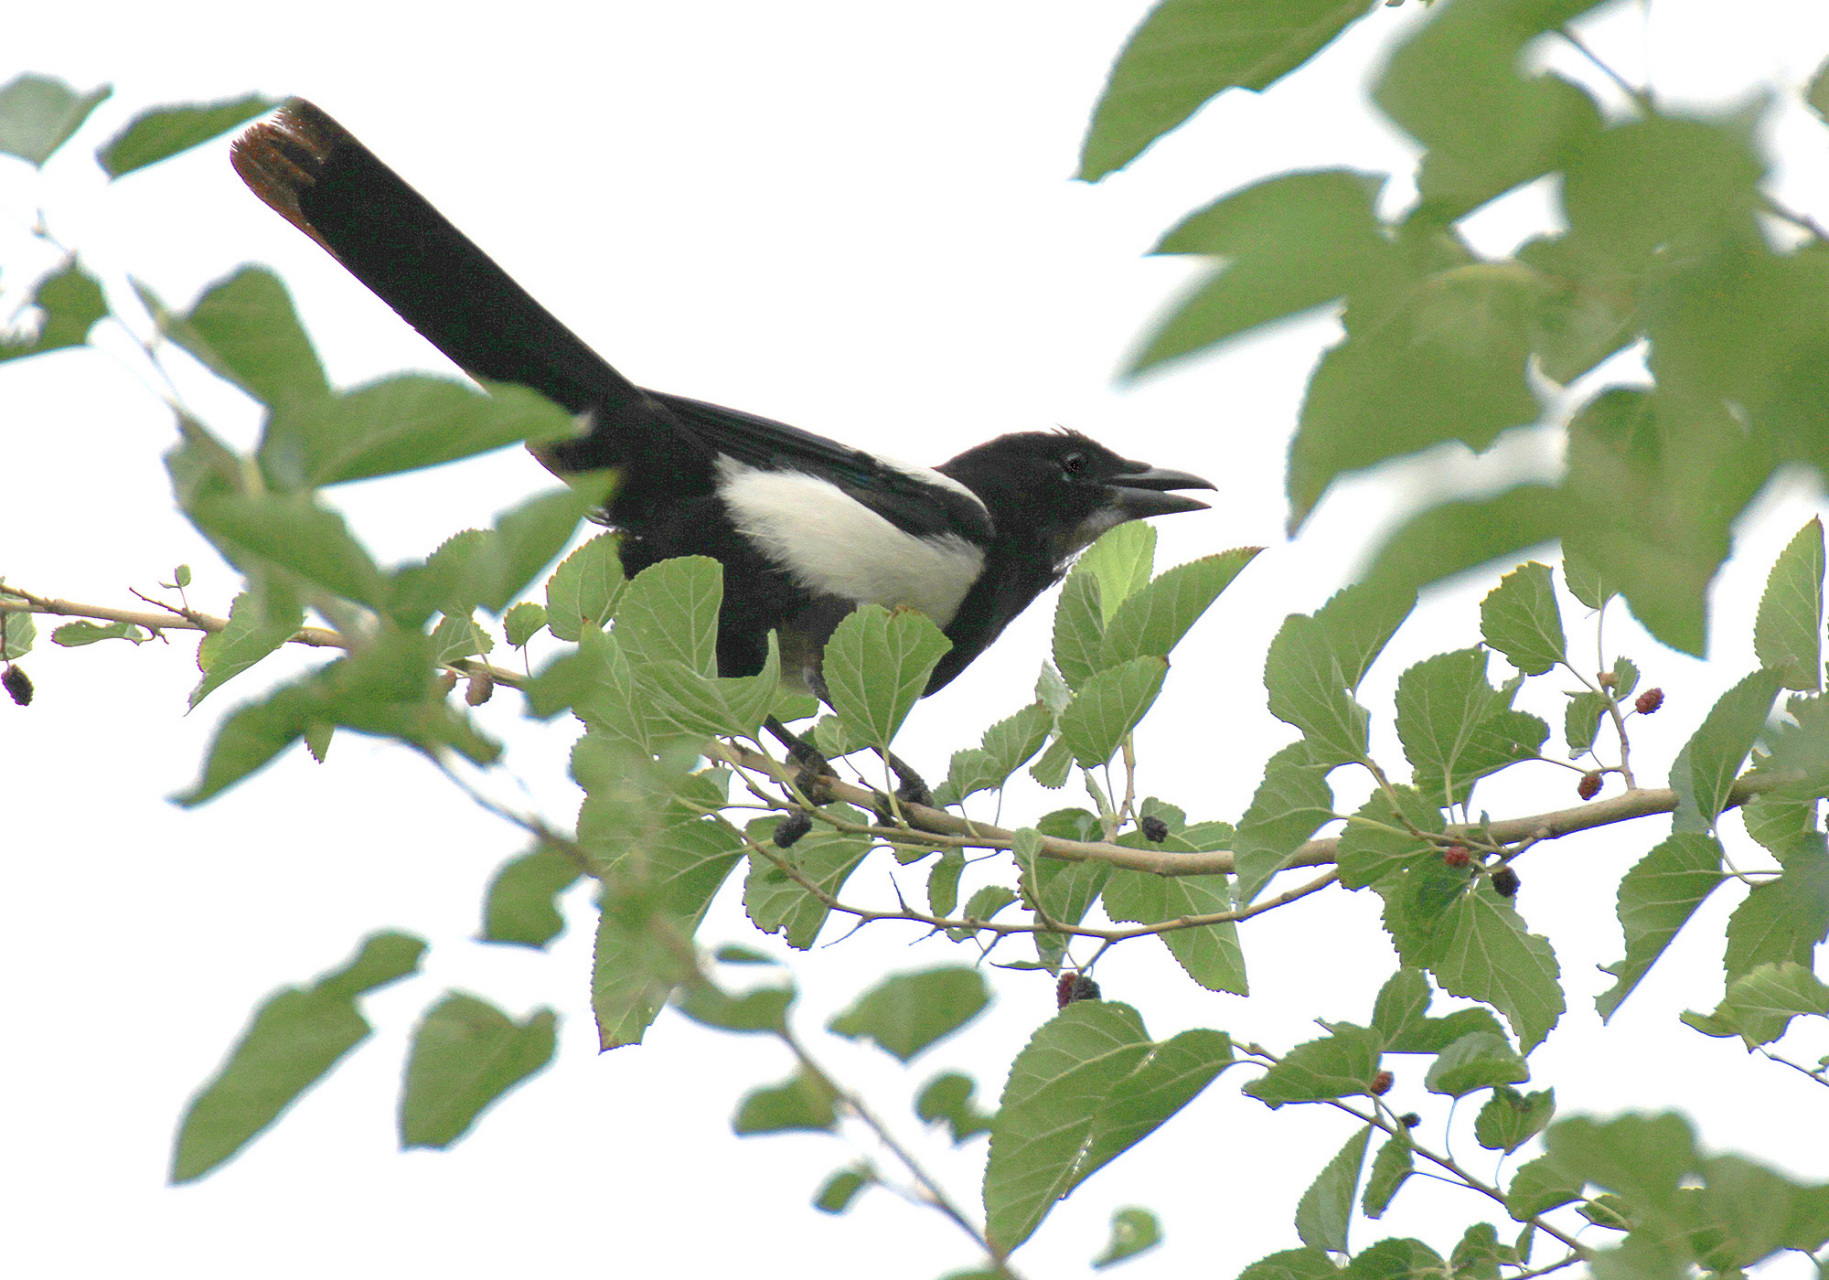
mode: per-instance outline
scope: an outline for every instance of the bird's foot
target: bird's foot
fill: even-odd
[[[832,800],[830,781],[833,774],[832,766],[825,756],[804,739],[796,738],[786,751],[789,761],[799,767],[793,784],[799,792],[815,805],[824,805]]]

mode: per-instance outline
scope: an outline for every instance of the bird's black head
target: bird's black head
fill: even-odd
[[[971,449],[936,468],[975,492],[990,510],[1000,544],[1021,543],[1057,573],[1071,557],[1110,528],[1133,519],[1205,508],[1208,504],[1172,490],[1216,487],[1198,476],[1128,460],[1077,432],[1011,433]]]

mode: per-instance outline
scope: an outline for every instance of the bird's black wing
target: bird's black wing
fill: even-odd
[[[991,521],[982,504],[966,492],[912,469],[895,466],[872,454],[798,428],[752,414],[667,393],[648,392],[713,449],[745,465],[766,470],[795,470],[827,480],[863,505],[914,537],[954,533],[982,543],[990,541]]]

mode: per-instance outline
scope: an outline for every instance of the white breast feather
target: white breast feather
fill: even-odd
[[[957,534],[925,539],[909,534],[850,497],[831,482],[800,472],[757,470],[727,458],[719,462],[719,492],[738,530],[791,573],[798,585],[813,593],[892,607],[907,605],[921,610],[941,627],[948,625],[983,566],[983,550]]]

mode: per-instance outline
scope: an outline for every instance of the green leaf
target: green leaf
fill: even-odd
[[[1109,761],[1127,735],[1135,728],[1158,696],[1169,665],[1164,658],[1144,655],[1098,673],[1084,683],[1060,719],[1060,731],[1081,767],[1091,769],[1101,767]]]
[[[1104,884],[1103,902],[1107,915],[1115,922],[1157,923],[1233,910],[1225,876],[1165,876],[1114,868]],[[1208,990],[1248,995],[1244,958],[1235,923],[1225,922],[1169,930],[1157,935],[1189,977]],[[1134,847],[1148,847],[1138,840]]]
[[[1482,1222],[1470,1225],[1452,1252],[1450,1262],[1456,1280],[1499,1280],[1501,1264],[1510,1262],[1508,1251],[1498,1244],[1496,1226]]]
[[[1608,700],[1603,694],[1586,691],[1570,695],[1565,712],[1564,734],[1569,750],[1569,758],[1573,760],[1585,755],[1591,750],[1596,739],[1602,718],[1608,714]]]
[[[1240,548],[1173,567],[1123,601],[1109,619],[1101,642],[1099,667],[1107,670],[1135,657],[1149,655],[1165,657],[1260,549]],[[1134,527],[1139,521],[1118,528]],[[1101,602],[1110,597],[1101,592]]]
[[[1826,61],[1817,71],[1804,91],[1805,101],[1818,116],[1829,123],[1829,61]]]
[[[830,1091],[821,1081],[803,1071],[781,1085],[756,1089],[745,1096],[733,1121],[733,1130],[740,1136],[773,1132],[834,1130],[837,1126],[837,1116]]]
[[[1361,1127],[1329,1162],[1301,1197],[1295,1214],[1295,1225],[1299,1236],[1308,1247],[1344,1254],[1348,1247],[1348,1230],[1371,1131],[1370,1125]]]
[[[1376,998],[1372,1025],[1388,1047],[1421,1030],[1428,1023],[1427,1011],[1433,998],[1426,975],[1419,968],[1401,967],[1386,982]]]
[[[453,461],[525,441],[536,442],[565,437],[575,428],[570,415],[538,393],[510,383],[492,383],[482,392],[466,384],[427,375],[405,373],[323,398],[275,401],[257,455],[264,472],[277,487],[291,490],[401,473]]]
[[[744,909],[756,927],[766,933],[779,933],[797,951],[810,949],[829,914],[829,909],[772,861],[757,853],[751,853],[744,891]],[[818,827],[781,855],[826,894],[834,895],[871,850],[868,840]],[[779,819],[769,818],[750,824],[748,836],[759,844],[768,839]],[[855,823],[865,820],[863,814],[846,806],[839,811]]]
[[[1822,688],[1822,650],[1824,562],[1824,539],[1821,518],[1814,518],[1801,529],[1775,562],[1760,602],[1755,629],[1755,651],[1762,667],[1780,672],[1785,688],[1815,692]]]
[[[512,648],[524,648],[538,631],[547,625],[547,614],[543,605],[528,600],[511,606],[502,616],[504,635]]]
[[[1763,729],[1780,686],[1778,673],[1762,669],[1745,677],[1718,699],[1673,766],[1670,785],[1678,792],[1678,829],[1712,830],[1719,814],[1725,809],[1734,782],[1754,742]]]
[[[243,267],[227,278],[208,287],[187,315],[173,316],[142,287],[140,294],[166,334],[213,372],[234,383],[265,405],[324,400],[332,391],[312,344],[300,321],[284,283],[265,267]]]
[[[1305,1247],[1299,1249],[1280,1251],[1250,1264],[1239,1276],[1239,1280],[1338,1280],[1339,1270],[1333,1259],[1323,1251]]]
[[[556,1046],[556,1015],[549,1009],[538,1010],[518,1023],[489,1003],[467,995],[450,993],[427,1012],[415,1030],[404,1079],[399,1115],[401,1147],[446,1148],[468,1131],[482,1111],[550,1062]]]
[[[1327,1037],[1298,1044],[1260,1077],[1242,1089],[1274,1109],[1293,1102],[1313,1102],[1368,1093],[1383,1045],[1383,1038],[1371,1029],[1338,1023]]]
[[[954,1144],[961,1144],[978,1134],[990,1132],[994,1118],[979,1110],[972,1099],[977,1085],[970,1077],[956,1072],[948,1072],[936,1077],[925,1086],[917,1097],[915,1107],[917,1117],[930,1124],[946,1122]]]
[[[765,987],[733,996],[709,981],[686,986],[675,998],[675,1007],[684,1015],[705,1026],[736,1033],[759,1033],[778,1034],[785,1030],[787,1011],[798,994],[793,987]]]
[[[828,1214],[841,1214],[849,1209],[863,1189],[876,1180],[866,1167],[854,1167],[836,1171],[822,1186],[813,1200],[813,1207]]]
[[[1529,1162],[1519,1168],[1506,1189],[1506,1208],[1514,1220],[1522,1222],[1581,1197],[1584,1183],[1582,1177],[1564,1171],[1553,1158],[1546,1156]]]
[[[342,517],[319,503],[312,493],[264,493],[260,494],[214,494],[200,497],[187,511],[195,526],[236,566],[253,577],[269,566],[287,570],[335,595],[381,609],[387,598],[386,580],[365,548],[355,539]]]
[[[1156,5],[1128,40],[1113,67],[1083,144],[1078,177],[1092,182],[1125,165],[1154,140],[1182,123],[1204,102],[1231,87],[1261,90],[1308,60],[1370,7],[1367,0],[1294,0],[1272,12],[1238,0],[1209,4],[1194,0],[1166,0]]]
[[[1029,771],[1032,778],[1039,784],[1051,790],[1057,790],[1064,785],[1073,765],[1073,754],[1065,739],[1057,737],[1048,746],[1032,765]]]
[[[602,627],[612,618],[626,584],[618,552],[619,535],[605,532],[584,543],[558,566],[547,583],[546,606],[548,626],[558,639],[577,642],[583,627]]]
[[[1392,250],[1373,208],[1386,179],[1381,176],[1338,169],[1281,174],[1233,193],[1189,216],[1160,242],[1157,253],[1196,253],[1221,258],[1221,264],[1181,301],[1174,312],[1158,324],[1126,372],[1134,375],[1157,365],[1218,344],[1260,326],[1321,306],[1390,272]]]
[[[983,921],[990,921],[1005,907],[1018,900],[1018,895],[1006,886],[998,885],[986,885],[975,891],[967,903],[962,914],[962,918]],[[969,936],[971,931],[960,929],[947,931],[950,937],[957,941]]]
[[[1104,624],[1099,581],[1093,573],[1069,573],[1056,606],[1052,635],[1052,654],[1055,665],[1069,689],[1078,689],[1100,669]]]
[[[1706,897],[1726,878],[1721,868],[1724,851],[1713,836],[1678,831],[1653,848],[1620,880],[1618,914],[1626,940],[1626,955],[1607,970],[1615,975],[1615,985],[1595,999],[1603,1019],[1610,1019]]]
[[[1388,1137],[1375,1156],[1370,1174],[1367,1179],[1362,1204],[1366,1216],[1373,1219],[1381,1218],[1397,1192],[1413,1171],[1412,1144],[1407,1133],[1395,1133]]]
[[[1562,201],[1573,234],[1624,261],[1637,261],[1675,240],[1704,235],[1749,216],[1757,204],[1757,187],[1765,168],[1744,128],[1732,123],[1655,114],[1607,128],[1571,154],[1564,173]]]
[[[1829,932],[1829,857],[1822,832],[1812,832],[1781,854],[1783,873],[1777,881],[1755,886],[1735,909],[1728,922],[1725,967],[1730,981],[1765,963],[1790,961],[1809,966],[1815,948]]]
[[[263,595],[244,591],[233,599],[225,629],[205,636],[199,646],[198,663],[204,677],[189,695],[189,708],[194,709],[206,695],[277,650],[303,625],[303,611],[296,599],[270,588]]]
[[[994,1123],[984,1186],[988,1234],[996,1250],[1006,1254],[1027,1239],[1059,1198],[1122,1151],[1131,1148],[1182,1107],[1231,1061],[1229,1041],[1223,1034],[1205,1030],[1187,1032],[1159,1045],[1150,1041],[1135,1010],[1120,1003],[1090,1000],[1073,1002],[1038,1030],[1014,1061]]]
[[[1511,1154],[1538,1133],[1549,1123],[1555,1112],[1554,1089],[1523,1094],[1505,1084],[1496,1087],[1476,1118],[1475,1137],[1482,1147]]]
[[[716,645],[718,610],[722,587],[722,563],[703,555],[663,560],[643,570],[629,584],[616,606],[615,638],[634,667],[673,659],[691,670],[707,676],[716,674]]]
[[[956,848],[944,851],[930,870],[927,885],[927,890],[930,910],[934,915],[944,917],[950,915],[958,903],[958,889],[960,878],[966,865],[963,852]]]
[[[51,639],[53,643],[64,647],[81,647],[111,639],[125,639],[136,645],[146,642],[152,637],[133,624],[123,621],[101,624],[80,620],[59,626],[52,632]]]
[[[1529,675],[1542,675],[1566,659],[1566,640],[1548,566],[1532,560],[1503,577],[1499,586],[1485,597],[1481,605],[1481,631],[1486,643],[1506,656],[1515,667]]]
[[[1504,1029],[1492,1012],[1483,1007],[1461,1008],[1443,1018],[1423,1018],[1420,1024],[1408,1026],[1386,1043],[1385,1052],[1400,1053],[1439,1053],[1456,1041],[1472,1033],[1485,1033],[1504,1040]]]
[[[1353,889],[1364,887],[1404,868],[1441,857],[1438,847],[1418,839],[1410,829],[1439,834],[1444,828],[1441,811],[1423,799],[1413,788],[1399,786],[1392,789],[1401,805],[1401,812],[1394,808],[1389,794],[1382,790],[1376,791],[1347,824],[1340,838],[1336,860],[1342,884]]]
[[[1425,1084],[1430,1091],[1457,1098],[1481,1089],[1526,1081],[1529,1077],[1529,1068],[1504,1037],[1484,1032],[1474,1032],[1457,1039],[1440,1051],[1427,1073]]]
[[[39,281],[33,292],[32,303],[44,314],[34,337],[0,338],[0,362],[82,345],[92,327],[110,312],[98,282],[73,260],[60,269]]]
[[[970,967],[950,966],[891,976],[878,983],[826,1024],[829,1031],[848,1038],[871,1040],[904,1063],[935,1042],[956,1031],[977,1016],[989,1003],[989,994],[979,971]]]
[[[981,748],[966,748],[954,753],[949,768],[947,781],[948,801],[955,802],[978,792],[1002,787],[1012,773],[1041,750],[1052,727],[1052,717],[1047,707],[1037,701],[986,729]]]
[[[170,157],[205,142],[279,105],[277,101],[251,95],[239,99],[211,103],[156,108],[141,112],[96,153],[101,166],[112,180],[128,173]]]
[[[1283,869],[1301,846],[1324,824],[1334,819],[1333,796],[1326,779],[1330,766],[1311,760],[1307,742],[1293,743],[1276,753],[1267,764],[1265,775],[1239,825],[1234,846],[1238,880],[1237,899],[1242,904],[1250,903],[1277,872]]]
[[[1150,583],[1157,537],[1155,527],[1141,520],[1118,524],[1100,536],[1075,564],[1073,572],[1091,577],[1098,583],[1102,624],[1109,625],[1123,604]]]
[[[94,108],[113,93],[109,85],[79,96],[60,80],[24,73],[0,88],[0,153],[20,157],[36,167],[41,165],[80,128]]]
[[[404,934],[371,934],[351,963],[322,977],[312,986],[283,988],[262,1003],[220,1070],[190,1101],[180,1124],[170,1174],[173,1184],[193,1181],[225,1162],[273,1123],[303,1094],[370,1033],[371,1028],[354,1003],[359,994],[415,972],[426,945]]]
[[[1272,642],[1266,665],[1265,679],[1271,713],[1302,731],[1316,760],[1332,764],[1363,760],[1367,750],[1367,711],[1351,698],[1363,676],[1414,605],[1414,597],[1376,591],[1362,584],[1342,590],[1312,616],[1290,615]]]
[[[557,907],[557,899],[577,881],[582,872],[573,858],[544,843],[502,864],[492,879],[485,898],[481,937],[482,941],[543,948],[564,929],[564,921]]]
[[[1543,374],[1565,387],[1640,337],[1639,293],[1641,277],[1578,238],[1566,235],[1537,237],[1520,246],[1514,257],[1537,273],[1538,304],[1530,323],[1530,343]],[[1590,608],[1598,608],[1600,599],[1614,592],[1580,565],[1574,575],[1581,585],[1575,596]]]
[[[1156,1216],[1149,1210],[1137,1207],[1115,1209],[1112,1215],[1110,1236],[1105,1247],[1090,1265],[1097,1271],[1143,1253],[1158,1246],[1162,1240],[1162,1233]]]
[[[1440,503],[1409,518],[1377,548],[1362,579],[1377,591],[1417,591],[1429,585],[1478,567],[1515,563],[1519,553],[1562,536],[1566,497],[1545,484],[1521,484],[1492,496]]]
[[[0,660],[9,661],[21,657],[30,652],[36,639],[37,630],[32,614],[25,612],[0,612]]]
[[[1642,1210],[1665,1212],[1674,1210],[1680,1184],[1689,1175],[1699,1171],[1694,1132],[1687,1120],[1673,1113],[1650,1114],[1630,1113],[1603,1122],[1579,1115],[1556,1122],[1544,1132],[1544,1145],[1555,1168],[1571,1180],[1593,1184],[1617,1193]]]
[[[1439,986],[1447,993],[1490,1003],[1506,1017],[1526,1054],[1539,1045],[1567,1007],[1558,980],[1559,968],[1548,939],[1528,932],[1520,915],[1486,883],[1478,891],[1460,894],[1444,918],[1445,944],[1432,970]]]
[[[1773,1042],[1784,1035],[1792,1017],[1807,1015],[1829,1016],[1829,989],[1807,966],[1790,961],[1761,964],[1730,983],[1723,1001],[1707,1019],[1690,1013],[1683,1020],[1711,1035],[1740,1035],[1749,1047]]]
[[[909,712],[926,689],[930,673],[952,645],[928,617],[913,609],[888,610],[867,604],[841,622],[826,645],[823,671],[834,712],[871,745],[887,749]]]

